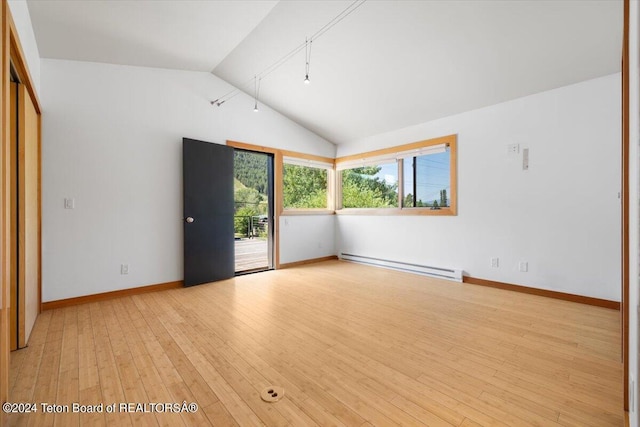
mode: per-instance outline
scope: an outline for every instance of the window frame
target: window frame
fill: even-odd
[[[240,142],[227,140],[227,145],[237,148],[274,154],[274,175],[275,209],[276,224],[279,224],[279,216],[312,215],[412,215],[443,216],[457,216],[457,134],[445,136],[363,153],[340,157],[336,159]],[[398,166],[398,207],[382,208],[342,208],[342,181],[337,169],[346,162],[365,161],[377,158],[388,158],[394,154],[423,149],[440,144],[445,144],[449,147],[450,155],[450,207],[433,210],[429,207],[402,207],[404,195],[402,167]],[[319,162],[333,165],[328,174],[327,185],[328,204],[326,209],[320,208],[310,208],[306,209],[294,208],[285,210],[283,204],[283,185],[284,157],[290,157],[304,161]],[[278,234],[276,228],[276,244],[278,241]]]
[[[335,213],[341,215],[418,215],[441,216],[457,216],[457,134],[445,136],[363,153],[337,158],[335,162],[336,175],[335,180],[336,191],[335,208]],[[427,154],[421,151],[443,144],[449,151],[450,206],[438,209],[431,209],[431,207],[403,207],[404,193],[404,183],[403,159],[409,157],[416,157]],[[342,208],[342,185],[341,170],[357,167],[358,163],[364,165],[370,165],[380,163],[389,163],[389,159],[395,158],[398,169],[398,207],[376,208]],[[412,151],[416,152],[414,156],[410,155]]]
[[[334,214],[335,210],[335,197],[334,193],[335,183],[335,163],[334,159],[282,150],[282,156],[281,171],[282,182],[281,186],[282,190],[282,198],[281,215],[309,215]],[[327,196],[327,208],[286,208],[284,205],[284,168],[285,164],[289,164],[299,166],[303,166],[327,170],[327,186],[326,190]]]

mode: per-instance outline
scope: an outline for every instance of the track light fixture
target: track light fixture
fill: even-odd
[[[311,50],[311,45],[313,41],[313,39],[310,40],[306,39],[305,42],[305,52],[306,70],[304,82],[306,85],[310,84],[309,73],[310,64]]]
[[[259,112],[258,105],[258,100],[259,94],[261,77],[260,79],[258,79],[256,74],[256,76],[254,76],[254,102],[255,100],[254,107],[254,112]]]
[[[258,112],[258,104],[260,85],[261,80],[269,75],[297,54],[303,49],[305,49],[305,75],[304,84],[310,84],[309,74],[312,42],[316,39],[320,38],[325,33],[363,5],[368,0],[353,0],[352,3],[310,37],[305,39],[305,43],[298,46],[258,74],[254,75],[254,111]],[[220,106],[242,92],[244,90],[250,88],[251,81],[247,80],[244,84],[242,84],[215,100],[209,103],[212,105]]]

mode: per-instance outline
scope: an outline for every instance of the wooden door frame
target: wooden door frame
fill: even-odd
[[[8,311],[10,300],[10,286],[11,264],[10,260],[11,236],[10,181],[14,168],[11,163],[10,152],[11,145],[10,120],[10,68],[12,63],[21,83],[24,84],[38,116],[38,179],[38,248],[41,255],[41,179],[42,175],[41,136],[41,105],[36,92],[34,82],[30,74],[15,24],[12,18],[7,0],[2,0],[0,11],[1,44],[0,91],[0,113],[3,132],[0,137],[0,290],[2,297],[0,308],[0,400],[3,403],[9,400],[9,326]],[[41,305],[41,274],[42,268],[40,259],[38,267],[38,300],[39,312]],[[4,424],[7,415],[3,413],[0,416],[0,425]]]
[[[282,150],[263,146],[256,145],[235,141],[227,140],[226,145],[237,149],[273,155],[273,161],[274,173],[273,180],[274,204],[273,209],[274,213],[273,242],[273,269],[280,269],[280,250],[279,221],[283,206],[281,186],[282,180],[283,155]]]
[[[629,58],[629,25],[630,17],[629,13],[630,1],[624,0],[623,6],[624,10],[623,27],[622,62],[621,66],[622,82],[621,88],[622,96],[622,106],[621,165],[622,169],[621,174],[622,203],[621,216],[621,273],[622,278],[621,291],[621,321],[623,376],[623,405],[625,411],[629,411],[629,313],[630,253],[630,237],[629,194],[630,128],[630,104],[629,99],[630,95]]]
[[[278,209],[276,207],[276,162],[277,150],[265,151],[263,146],[258,150],[241,147],[237,144],[244,144],[228,140],[226,145],[233,148],[235,153],[239,151],[249,153],[266,156],[270,159],[271,167],[267,163],[267,184],[268,209],[269,223],[267,253],[268,264],[266,268],[259,267],[247,270],[235,271],[236,276],[275,269],[279,268],[279,254],[277,257],[276,232],[277,228],[275,224],[277,217],[279,221]],[[269,169],[271,169],[272,174],[269,174]]]

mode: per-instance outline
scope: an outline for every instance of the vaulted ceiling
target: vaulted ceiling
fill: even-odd
[[[565,0],[499,1],[480,0],[460,1],[367,1],[312,42],[309,85],[304,85],[305,55],[304,48],[261,80],[259,100],[330,141],[339,144],[620,71],[622,28],[622,0],[584,1]],[[27,0],[41,57],[191,70],[208,71],[253,95],[253,78],[296,48],[351,5],[353,1],[47,1]],[[238,97],[227,102],[247,102]]]

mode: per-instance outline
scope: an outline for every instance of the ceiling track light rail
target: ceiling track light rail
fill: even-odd
[[[309,73],[311,50],[311,46],[313,42],[364,4],[368,0],[355,0],[346,8],[316,32],[303,43],[299,45],[268,67],[243,84],[213,101],[209,101],[211,105],[220,106],[242,92],[243,88],[247,89],[253,80],[254,86],[254,111],[258,111],[258,95],[261,80],[265,78],[270,74],[281,66],[305,48],[305,77],[304,84],[310,84]]]
[[[309,40],[307,39],[305,42],[305,62],[306,60],[305,76],[304,83],[308,85],[309,84],[310,84],[309,74],[310,62],[311,54],[311,50],[313,39]]]

